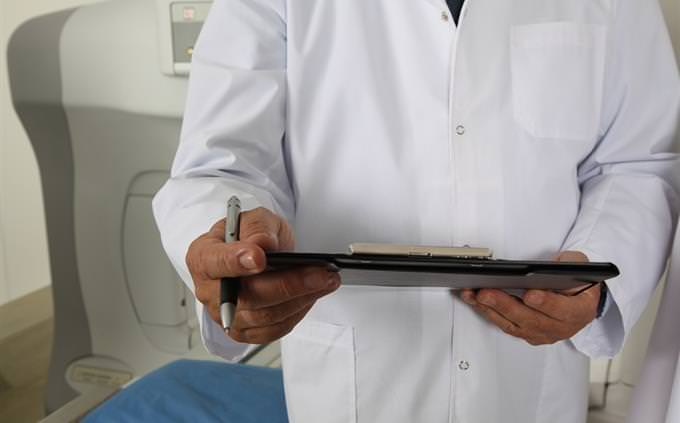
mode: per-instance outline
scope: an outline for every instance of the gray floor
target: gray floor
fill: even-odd
[[[51,290],[45,289],[0,307],[0,422],[9,422],[13,423],[34,422],[45,416],[43,402],[52,338],[52,319]]]
[[[622,384],[617,384],[610,387],[607,397],[607,410],[591,410],[588,417],[588,423],[624,423],[632,391],[632,387]]]

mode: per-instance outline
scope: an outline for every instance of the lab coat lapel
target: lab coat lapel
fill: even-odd
[[[424,0],[429,3],[435,7],[440,8],[440,9],[443,8],[442,10],[448,10],[448,6],[446,2],[446,0]]]

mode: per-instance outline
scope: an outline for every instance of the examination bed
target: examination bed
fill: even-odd
[[[282,375],[280,369],[203,361],[179,360],[153,371],[124,389],[109,392],[103,391],[89,397],[89,403],[82,401],[70,404],[46,419],[45,423],[80,421],[87,423],[116,422],[170,422],[185,421],[239,423],[287,423]]]

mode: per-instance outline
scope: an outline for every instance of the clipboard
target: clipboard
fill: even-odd
[[[398,287],[423,287],[457,289],[524,289],[565,290],[580,288],[613,278],[620,274],[616,264],[600,262],[576,263],[567,262],[505,260],[486,258],[467,258],[432,256],[427,255],[413,256],[382,254],[372,254],[267,252],[268,271],[279,271],[304,266],[318,266],[339,272],[344,285]]]

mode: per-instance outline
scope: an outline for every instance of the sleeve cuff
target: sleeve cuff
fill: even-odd
[[[220,357],[229,362],[238,362],[258,346],[255,345],[238,343],[227,336],[219,325],[213,321],[208,312],[200,302],[196,301],[196,310],[199,316],[199,322],[201,335],[203,343],[207,350],[212,354]]]
[[[190,244],[199,236],[207,231],[216,222],[225,216],[227,199],[232,195],[237,195],[242,200],[243,210],[248,210],[263,206],[280,213],[272,197],[268,193],[234,181],[226,181],[215,178],[199,178],[183,179],[171,178],[155,197],[153,203],[155,216],[159,227],[164,248],[176,270],[188,288],[194,293],[194,284],[186,263],[185,257]],[[219,325],[212,320],[208,312],[200,302],[196,301],[196,311],[203,343],[209,352],[232,362],[238,361],[250,352],[255,346],[237,343],[227,336]]]
[[[571,338],[571,342],[578,351],[592,358],[605,357],[612,358],[622,349],[625,338],[625,332],[622,315],[619,307],[616,302],[615,296],[610,288],[604,313],[600,318],[596,319]]]
[[[605,357],[609,358],[613,357],[622,349],[627,333],[624,323],[621,300],[620,286],[615,282],[617,278],[610,280],[615,283],[607,283],[608,295],[602,316],[594,320],[571,338],[571,342],[578,351],[592,358]],[[579,251],[586,255],[590,261],[607,261],[606,259],[586,248],[572,247],[567,249]]]

